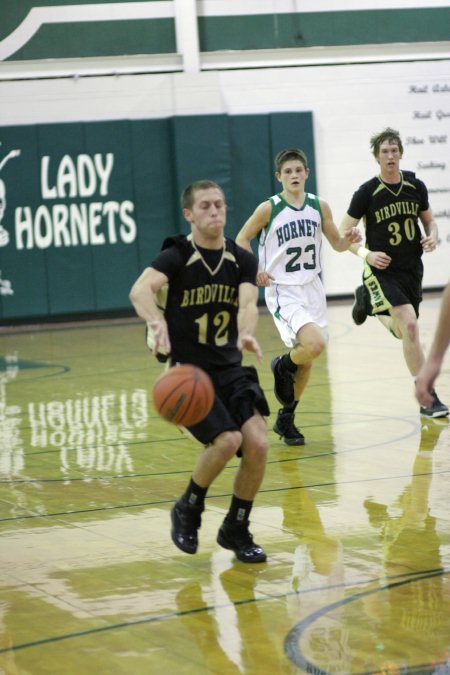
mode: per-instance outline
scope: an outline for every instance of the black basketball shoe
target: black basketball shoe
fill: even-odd
[[[193,506],[186,503],[183,499],[179,499],[175,504],[171,511],[171,518],[172,524],[171,537],[175,545],[184,552],[190,554],[195,554],[198,547],[198,530],[201,525],[201,515],[204,509],[204,506]]]
[[[356,288],[355,293],[355,300],[352,309],[352,316],[353,320],[356,325],[360,325],[364,323],[368,315],[366,305],[366,290],[365,286],[361,285]]]
[[[432,392],[433,398],[433,402],[431,406],[427,408],[425,407],[420,407],[420,414],[425,417],[434,418],[438,418],[445,417],[449,415],[449,408],[444,404],[440,401],[435,391]]]
[[[294,422],[294,413],[284,411],[280,408],[273,429],[287,445],[294,446],[305,445],[305,437],[295,425]]]
[[[294,401],[294,374],[290,372],[282,366],[282,356],[278,356],[273,359],[271,363],[271,368],[274,378],[274,390],[277,400],[283,405],[291,405]]]
[[[219,530],[217,537],[217,541],[219,545],[226,549],[232,550],[240,561],[247,563],[254,563],[265,562],[267,558],[265,551],[253,541],[253,538],[248,528],[249,524],[249,520],[234,522],[229,522],[225,520]]]

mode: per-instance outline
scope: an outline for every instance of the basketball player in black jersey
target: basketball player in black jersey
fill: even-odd
[[[270,412],[255,369],[242,365],[242,350],[249,350],[261,361],[262,353],[254,334],[258,317],[257,261],[255,257],[224,236],[226,220],[226,204],[223,191],[215,182],[203,180],[191,184],[183,191],[181,202],[184,216],[191,226],[191,233],[166,239],[161,252],[133,285],[130,297],[138,315],[146,321],[152,334],[152,350],[155,355],[168,354],[172,367],[179,363],[192,363],[206,370],[213,381],[216,395],[212,410],[202,422],[189,428],[190,433],[205,446],[198,459],[185,492],[176,502],[171,512],[173,543],[184,552],[194,554],[198,547],[198,531],[208,489],[214,480],[237,454],[241,457],[234,484],[230,508],[218,532],[217,541],[223,547],[234,551],[238,559],[244,562],[263,562],[267,559],[264,550],[254,542],[249,530],[249,515],[264,475],[268,449],[266,419]],[[164,286],[168,288],[164,311],[159,308],[158,295]]]
[[[364,260],[363,284],[356,289],[355,298],[352,314],[354,322],[358,325],[362,324],[368,316],[377,316],[393,335],[402,340],[404,357],[410,373],[415,377],[424,363],[425,357],[420,343],[418,322],[419,306],[422,300],[423,252],[435,251],[438,235],[437,227],[428,199],[428,192],[425,185],[413,172],[400,170],[403,147],[398,131],[388,128],[373,136],[370,141],[373,154],[380,167],[380,173],[361,185],[353,195],[348,211],[341,224],[342,233],[353,227],[363,218],[367,245],[352,244],[349,249]],[[449,413],[448,407],[442,403],[433,390],[433,400],[429,406],[420,408],[421,415],[428,417],[446,417]]]

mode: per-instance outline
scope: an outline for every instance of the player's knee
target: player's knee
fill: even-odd
[[[216,445],[220,451],[227,461],[231,459],[236,453],[240,447],[242,443],[242,436],[241,432],[237,431],[227,431],[222,433],[218,439],[216,439]]]
[[[255,455],[263,459],[267,457],[269,446],[269,442],[266,434],[260,435],[254,439],[253,446]]]
[[[244,454],[247,461],[264,464],[266,462],[269,448],[269,444],[268,439],[266,434],[263,434],[254,436],[251,440],[246,442],[244,450]]]
[[[308,349],[309,355],[312,360],[316,359],[322,353],[325,348],[326,344],[325,339],[318,338],[312,342],[308,345]]]
[[[418,338],[418,325],[417,321],[415,317],[409,317],[406,321],[403,327],[402,334],[407,334],[410,341],[416,341]]]

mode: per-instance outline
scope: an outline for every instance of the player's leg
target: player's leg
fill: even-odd
[[[271,364],[274,378],[276,399],[283,405],[291,405],[301,394],[308,380],[309,372],[300,373],[300,366],[304,366],[317,358],[326,346],[326,332],[327,326],[325,290],[318,276],[309,283],[299,287],[289,287],[276,286],[276,292],[272,289],[266,292],[266,301],[275,318],[275,323],[279,331],[284,344],[290,348],[289,352],[274,358]]]
[[[325,331],[314,323],[307,323],[298,331],[296,344],[289,354],[289,358],[297,367],[293,379],[294,400],[290,403],[284,401],[283,406],[279,411],[273,429],[287,445],[296,446],[305,444],[304,436],[294,422],[296,408],[306,387],[310,377],[312,366],[312,361],[320,355],[326,346]],[[282,361],[288,361],[285,355]]]
[[[191,554],[196,553],[198,546],[198,531],[201,525],[201,515],[205,506],[205,500],[208,489],[212,482],[221,472],[227,463],[236,453],[242,443],[242,434],[238,431],[227,431],[219,434],[212,443],[206,446],[199,456],[188,485],[184,493],[177,501],[171,511],[172,528],[171,533],[172,539],[176,546],[185,552]]]
[[[268,446],[266,422],[261,415],[257,414],[248,419],[242,426],[242,455],[241,462],[234,481],[233,494],[229,510],[218,532],[217,541],[222,547],[234,551],[237,558],[244,562],[263,562],[267,559],[263,549],[253,541],[253,537],[249,530],[249,520],[254,501],[263,479],[267,460]]]
[[[205,499],[209,486],[240,447],[242,440],[242,435],[239,429],[239,425],[231,416],[219,396],[216,396],[211,410],[204,420],[187,430],[203,447],[184,493],[176,502],[171,511],[171,537],[176,546],[185,552],[192,554],[196,553],[198,546],[198,531],[201,525],[201,516],[205,506]],[[219,393],[216,382],[215,389]]]
[[[260,414],[255,414],[246,421],[242,427],[242,459],[234,481],[234,494],[243,499],[252,501],[255,497],[261,485],[264,476],[267,460],[268,449],[267,426],[265,419]]]
[[[326,346],[326,340],[323,332],[319,326],[312,322],[304,325],[300,328],[297,334],[297,341],[290,353],[292,361],[298,366],[309,364],[322,353]],[[301,386],[302,381],[298,381],[297,387]]]
[[[299,427],[295,425],[295,413],[301,397],[305,389],[311,373],[312,364],[311,362],[298,367],[295,377],[294,384],[294,402],[291,404],[284,404],[278,411],[276,419],[272,429],[278,434],[285,444],[292,446],[299,446],[305,444],[305,438]]]
[[[424,353],[421,346],[419,332],[419,326],[415,311],[412,305],[402,305],[391,308],[390,313],[392,321],[391,332],[402,339],[403,350],[405,361],[410,372],[414,376],[418,373],[425,359]],[[435,391],[433,393],[433,403],[429,408],[421,407],[420,410],[422,416],[435,418],[444,417],[449,414],[449,408],[440,401]]]
[[[354,303],[352,309],[352,314],[353,322],[358,326],[363,324],[366,320],[368,316],[372,316],[381,311],[387,312],[392,304],[385,296],[385,290],[389,288],[389,283],[386,287],[386,275],[380,277],[376,268],[372,268],[365,262],[363,277],[363,283],[356,288]]]
[[[275,392],[280,403],[288,405],[299,400],[306,386],[310,376],[312,361],[321,354],[326,345],[326,341],[320,328],[315,323],[308,323],[298,331],[296,344],[289,352],[273,360],[272,365],[275,381]]]
[[[392,316],[388,315],[376,315],[377,318],[382,325],[396,338],[401,340],[402,338],[399,332],[399,328],[396,322]]]
[[[408,304],[392,307],[389,311],[391,319],[391,323],[386,322],[386,327],[402,340],[404,358],[407,366],[411,374],[415,376],[423,364],[425,359],[423,351],[420,343],[418,322],[413,306]]]

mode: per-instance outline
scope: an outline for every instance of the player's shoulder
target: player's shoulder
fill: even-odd
[[[291,209],[290,205],[282,193],[278,193],[268,198],[261,206],[265,209],[265,214],[267,218],[268,223],[273,220],[282,212],[286,209]]]
[[[315,208],[319,208],[323,205],[327,207],[328,205],[327,201],[321,197],[314,193],[307,192],[305,198],[305,203]]]
[[[402,172],[403,180],[404,183],[412,183],[414,186],[425,187],[425,183],[420,179],[416,176],[415,172],[407,170],[403,170]]]
[[[265,199],[257,205],[255,209],[254,214],[258,219],[262,219],[264,221],[268,220],[273,210],[278,204],[282,203],[282,201],[278,194]]]
[[[352,199],[355,204],[355,202],[361,205],[367,205],[370,201],[373,195],[377,193],[380,187],[381,182],[378,176],[375,176],[371,178],[360,184],[358,188],[354,191]]]
[[[166,274],[169,274],[183,265],[190,254],[192,247],[188,240],[188,237],[184,235],[176,235],[167,237],[164,239],[160,250],[154,259],[151,265],[156,269]]]
[[[369,179],[360,184],[360,185],[357,190],[363,192],[372,192],[374,188],[375,188],[380,184],[380,180],[378,176],[374,176]]]
[[[266,199],[263,203],[263,204],[270,205],[275,205],[275,206],[283,202],[284,201],[280,192],[276,194],[271,196]]]
[[[249,252],[248,250],[242,247],[233,240],[227,237],[225,239],[226,245],[226,249],[229,258],[233,257],[239,266],[253,266],[257,264],[257,260],[254,254]]]
[[[162,244],[160,255],[167,257],[175,261],[175,260],[181,263],[191,256],[194,249],[192,242],[192,234],[185,235],[181,234],[167,237]]]
[[[181,234],[176,235],[172,235],[164,239],[161,248],[161,252],[170,248],[183,249],[187,248],[190,244],[189,240],[189,236]]]
[[[403,170],[401,171],[403,178],[403,179],[418,180],[416,181],[420,180],[417,176],[415,172],[410,170]]]

